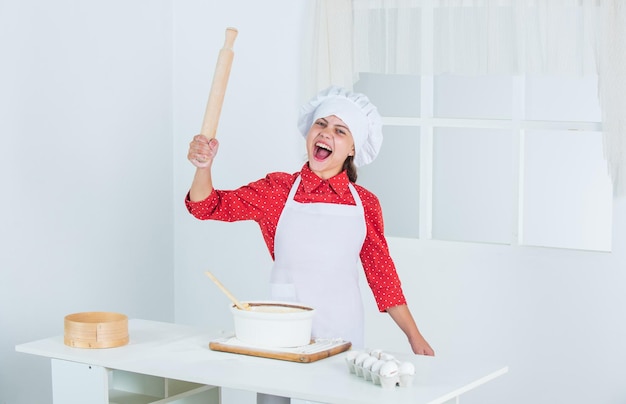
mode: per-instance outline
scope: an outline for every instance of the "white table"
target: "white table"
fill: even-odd
[[[457,402],[460,395],[502,375],[509,371],[506,365],[456,358],[395,355],[398,359],[410,361],[417,367],[413,387],[385,389],[348,372],[344,359],[345,353],[311,363],[299,363],[213,351],[208,348],[208,343],[217,336],[192,327],[144,320],[130,319],[129,324],[130,344],[121,347],[106,349],[88,349],[74,348],[64,345],[62,335],[16,346],[16,351],[51,358],[52,362],[53,396],[55,404],[86,403],[194,403],[219,402],[220,387],[251,391],[325,403],[350,404],[429,404]]]

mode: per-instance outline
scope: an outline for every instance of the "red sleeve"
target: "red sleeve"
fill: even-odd
[[[196,202],[190,201],[188,193],[185,201],[186,207],[191,214],[198,219],[205,220],[214,220],[230,222],[246,220],[254,220],[259,224],[262,234],[272,258],[274,257],[274,239],[277,223],[289,193],[297,174],[279,173],[271,173],[264,178],[234,190],[215,190],[204,200]]]
[[[356,186],[364,207],[367,232],[363,246],[360,253],[360,257],[368,284],[374,296],[379,310],[383,312],[391,307],[406,304],[406,300],[401,287],[401,282],[396,271],[395,265],[390,255],[387,242],[384,233],[384,225],[382,211],[378,198],[372,193],[361,187]]]

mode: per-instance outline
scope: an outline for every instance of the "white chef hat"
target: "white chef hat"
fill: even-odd
[[[298,122],[298,127],[302,135],[306,137],[310,128],[318,118],[334,115],[341,119],[347,125],[351,132],[355,143],[355,151],[354,164],[358,167],[371,163],[376,157],[381,147],[383,138],[382,131],[382,121],[377,109],[364,94],[356,93],[337,86],[332,86],[320,92],[307,103],[301,107]]]

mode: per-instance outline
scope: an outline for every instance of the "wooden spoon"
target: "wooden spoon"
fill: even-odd
[[[241,310],[249,310],[250,308],[249,304],[247,303],[242,303],[231,294],[221,283],[211,272],[207,271],[205,273],[221,290],[235,305],[235,306]]]

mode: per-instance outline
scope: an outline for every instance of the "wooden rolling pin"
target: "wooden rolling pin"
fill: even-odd
[[[220,281],[209,271],[204,272],[219,288],[235,305],[235,306],[241,310],[250,310],[250,305],[247,303],[242,303],[224,287]]]
[[[218,57],[212,83],[200,133],[209,139],[215,138],[221,111],[234,55],[233,46],[238,32],[236,28],[228,27],[226,31],[224,44],[218,55]],[[207,166],[207,162],[195,161],[195,164],[199,167]]]

